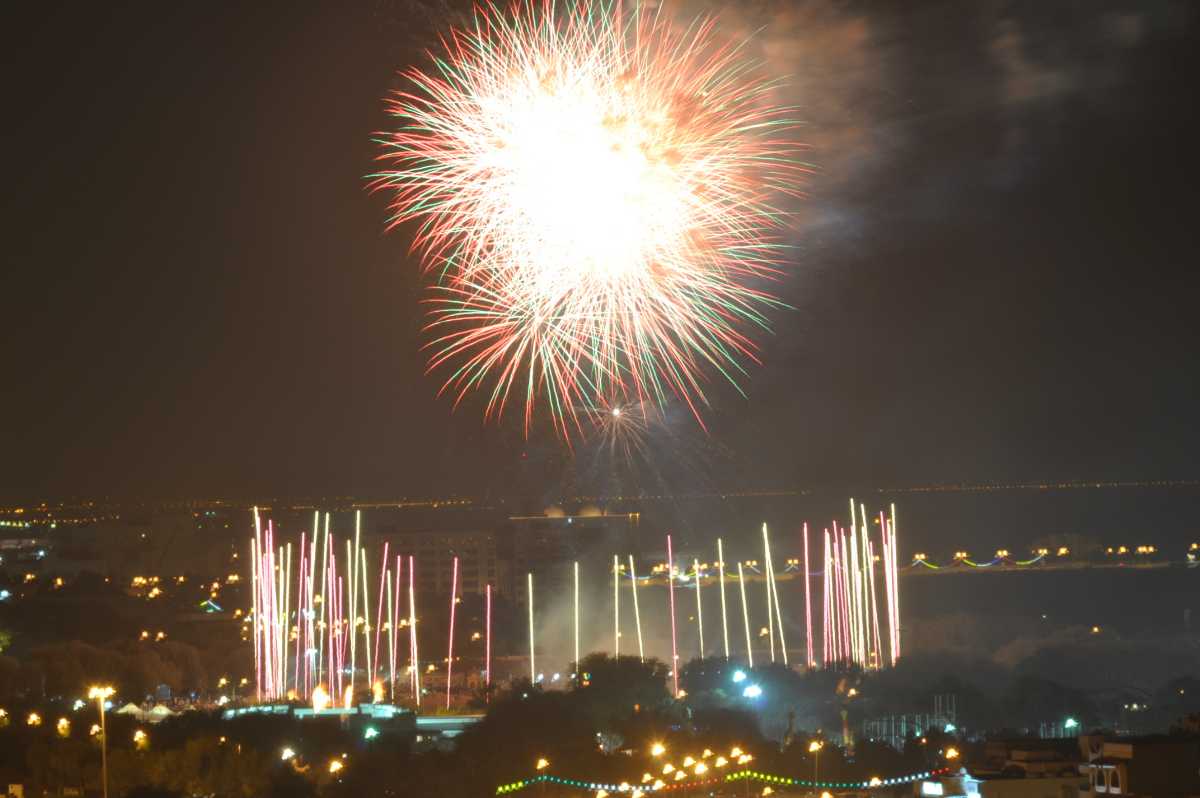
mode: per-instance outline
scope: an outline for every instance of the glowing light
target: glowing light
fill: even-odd
[[[761,696],[763,691],[759,685],[752,684],[745,687],[742,692],[743,697],[753,699]]]
[[[30,712],[26,721],[29,726],[33,727],[40,726],[42,722],[42,717],[36,712]]]
[[[140,748],[144,748],[148,745],[149,741],[148,734],[143,730],[139,729],[134,732],[132,739],[136,747]]]
[[[343,762],[339,759],[332,759],[328,766],[328,772],[331,774],[335,774],[343,770],[344,766]]]
[[[745,681],[747,677],[746,673],[742,670],[738,668],[733,674],[732,678],[733,682],[738,683]]]
[[[59,735],[63,737],[69,736],[71,725],[69,719],[63,717],[58,719],[56,726],[56,730]]]
[[[440,279],[432,305],[433,369],[453,369],[444,389],[460,398],[476,387],[488,393],[486,415],[501,415],[513,387],[520,384],[527,429],[537,397],[546,396],[555,425],[564,435],[584,415],[628,397],[662,402],[671,393],[682,398],[698,417],[708,367],[732,380],[757,349],[748,331],[766,327],[765,309],[777,302],[753,284],[778,272],[772,240],[782,221],[770,195],[796,192],[800,170],[784,110],[770,104],[770,86],[736,48],[717,43],[711,18],[677,31],[662,14],[627,12],[622,5],[587,1],[558,7],[531,2],[512,5],[508,14],[489,4],[478,8],[472,27],[452,33],[436,72],[407,71],[413,87],[388,102],[400,129],[380,136],[386,167],[373,176],[372,188],[393,191],[391,226],[418,219],[417,246]]]
[[[882,780],[877,776],[869,778],[871,779],[867,782],[869,787],[874,787],[882,785]]]
[[[699,762],[695,764],[693,771],[694,775],[701,775],[708,771],[708,766],[703,762]]]
[[[286,747],[282,749],[280,757],[282,761],[288,761],[295,757],[296,753],[291,747]]]
[[[1072,729],[1078,727],[1078,721],[1073,718],[1067,718],[1064,724],[1064,728],[1068,729]]]
[[[322,712],[328,708],[331,702],[330,696],[323,685],[318,685],[313,691],[311,698],[313,710],[318,713]]]
[[[543,757],[538,759],[535,764],[535,768],[538,772],[544,770],[549,767],[550,763],[547,759]]]
[[[364,736],[363,734],[365,740],[371,740],[379,736],[379,731],[374,727],[367,727],[364,731]]]
[[[809,744],[807,749],[810,753],[814,753],[819,752],[823,748],[824,744],[823,742],[816,740],[812,740]]]
[[[959,758],[960,754],[957,748],[953,747],[948,747],[945,752],[945,757],[947,760],[951,760]]]
[[[660,742],[654,742],[650,749],[652,757],[659,757],[663,755],[666,751],[665,746]]]

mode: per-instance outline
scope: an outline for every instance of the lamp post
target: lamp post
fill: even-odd
[[[813,789],[813,795],[817,796],[818,778],[819,755],[824,743],[817,740],[812,740],[808,747],[808,751],[814,754],[814,766]]]
[[[115,690],[110,686],[94,686],[89,689],[88,698],[97,700],[100,718],[100,732],[102,756],[102,792],[103,798],[108,798],[107,767],[107,759],[106,755],[107,741],[105,725],[105,701],[114,694]]]

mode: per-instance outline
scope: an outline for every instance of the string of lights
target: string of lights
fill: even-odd
[[[595,792],[659,792],[690,788],[722,782],[728,783],[746,779],[772,785],[828,789],[875,789],[899,785],[937,777],[950,773],[955,768],[943,767],[936,769],[887,778],[873,777],[867,780],[849,781],[816,781],[777,775],[754,770],[743,770],[729,773],[724,776],[700,781],[686,781],[658,786],[649,785],[637,789],[628,783],[614,784],[562,777],[544,773],[498,786],[495,795],[509,794],[540,783],[546,783]]]

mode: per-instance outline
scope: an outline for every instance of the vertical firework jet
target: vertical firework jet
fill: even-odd
[[[630,579],[639,655],[639,659],[644,662],[645,656],[640,613],[638,598],[637,579],[633,554],[628,555],[630,574]]]
[[[674,564],[671,537],[668,533],[666,537],[668,559],[666,568],[668,588],[672,654],[671,669],[673,680],[673,695],[677,697],[679,692],[678,681],[679,660],[677,650],[677,641],[675,617],[676,617],[674,599]]]
[[[730,659],[730,651],[728,629],[725,587],[725,567],[722,540],[717,538],[718,568],[721,612],[724,654],[726,660]]]
[[[400,628],[409,627],[408,685],[414,707],[420,706],[422,692],[416,602],[415,557],[408,555],[408,620],[402,620],[404,557],[396,555],[393,576],[389,543],[382,544],[379,580],[372,586],[367,550],[346,539],[346,559],[339,558],[327,514],[318,546],[319,514],[314,516],[314,532],[302,531],[294,568],[292,542],[277,541],[274,523],[255,512],[255,532],[250,541],[250,611],[246,621],[253,643],[256,700],[268,702],[310,696],[317,690],[351,704],[356,698],[355,640],[361,633],[365,656],[360,663],[375,702],[387,694],[396,699]],[[878,515],[879,536],[874,540],[865,508],[852,504],[851,526],[824,529],[821,578],[822,663],[829,668],[850,664],[870,670],[895,665],[901,654],[898,550],[895,507]],[[766,633],[770,649],[787,664],[786,619],[779,584],[801,561],[807,667],[817,666],[812,615],[812,578],[819,574],[810,569],[807,523],[802,535],[803,559],[789,561],[783,577],[776,573],[768,530],[763,526],[763,574],[768,622]],[[652,572],[666,571],[673,683],[677,695],[679,662],[674,585],[677,575],[672,537],[667,535],[667,562]],[[452,706],[460,564],[456,556],[452,562],[446,666],[446,705]],[[753,667],[753,642],[744,563],[737,563],[737,576],[748,664]],[[696,615],[700,656],[705,656],[702,590],[704,572],[698,558],[693,558],[692,571],[678,577],[695,579]],[[486,687],[492,680],[492,585],[484,589],[486,635],[483,668]],[[627,556],[639,659],[645,657],[635,560]],[[537,682],[533,573],[527,575],[530,675]],[[580,563],[573,563],[575,663],[581,659]],[[620,652],[619,594],[623,567],[617,555],[611,563],[614,594],[614,655]],[[724,544],[718,539],[717,562],[722,608],[722,642],[729,657],[727,607],[724,592]],[[386,643],[388,687],[380,679],[380,661]],[[373,605],[375,625],[368,619]]]
[[[453,559],[449,619],[446,700],[446,708],[449,709],[451,705],[451,695],[452,673],[454,657],[453,649],[456,607],[457,603],[458,559],[456,555]]]
[[[893,507],[891,518],[880,512],[880,555],[876,555],[875,541],[871,540],[866,507],[857,506],[851,500],[851,526],[848,531],[834,522],[832,531],[825,529],[823,588],[823,661],[826,666],[851,664],[870,669],[896,665],[900,650],[899,580]],[[880,617],[876,570],[881,571],[884,593],[884,617]]]
[[[701,593],[701,578],[700,565],[698,559],[694,559],[693,570],[695,584],[699,646],[699,655],[702,660],[705,655],[703,623],[703,611]]]

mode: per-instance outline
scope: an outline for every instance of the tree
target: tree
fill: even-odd
[[[585,656],[575,669],[579,676],[572,689],[597,729],[611,729],[636,712],[647,712],[661,709],[670,699],[667,687],[668,666],[656,659],[641,660],[633,656],[611,657],[603,653],[595,653]]]

